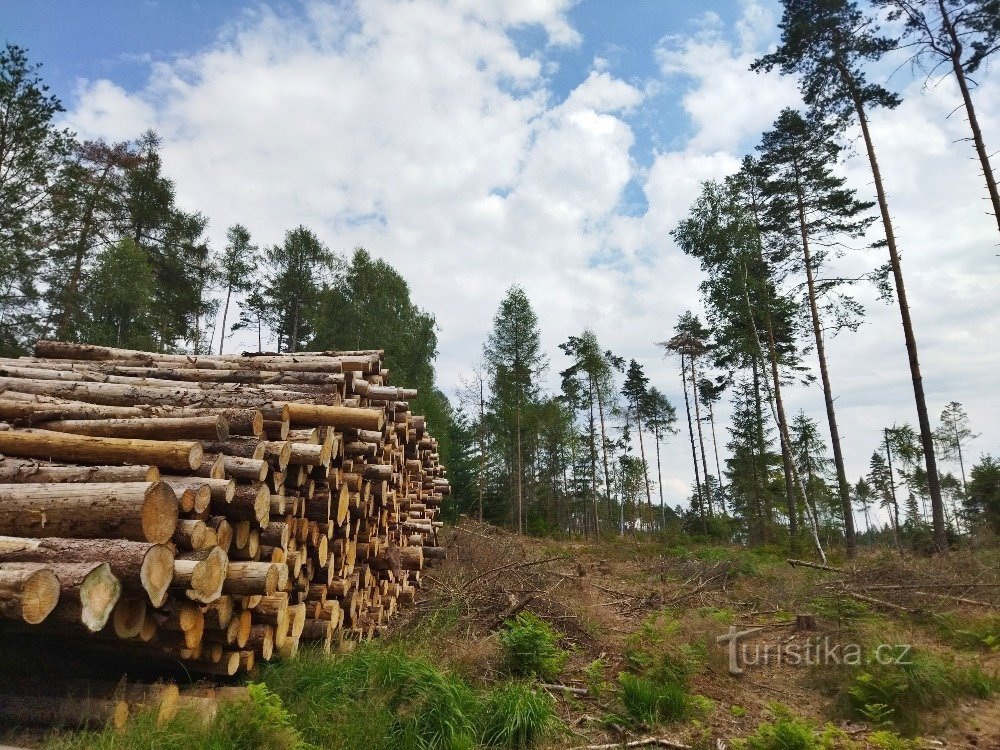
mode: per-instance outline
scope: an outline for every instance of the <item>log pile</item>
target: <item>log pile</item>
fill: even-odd
[[[426,560],[443,555],[436,543],[439,509],[450,486],[424,419],[409,408],[416,391],[389,385],[381,351],[311,352],[292,355],[186,356],[39,340],[33,357],[0,360],[0,629],[62,635],[94,648],[150,660],[180,660],[188,671],[226,676],[251,670],[256,662],[294,655],[302,642],[315,641],[327,650],[382,633],[399,607],[413,601]]]

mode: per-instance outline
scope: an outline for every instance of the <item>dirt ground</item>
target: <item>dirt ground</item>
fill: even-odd
[[[956,647],[941,636],[940,623],[996,618],[1000,597],[1000,567],[997,555],[960,552],[934,559],[869,551],[832,571],[791,565],[775,551],[754,552],[735,548],[670,548],[654,540],[626,538],[595,543],[524,538],[485,524],[467,521],[443,531],[440,543],[449,548],[449,559],[424,572],[427,587],[416,607],[394,624],[394,632],[405,634],[408,628],[434,628],[443,611],[457,620],[439,646],[449,666],[476,680],[498,670],[497,630],[505,618],[524,609],[542,617],[562,634],[562,645],[572,652],[559,684],[550,688],[568,730],[552,747],[570,747],[664,735],[697,747],[720,748],[772,718],[772,704],[777,702],[819,726],[830,722],[861,748],[873,727],[846,718],[843,693],[848,648],[854,642],[908,645],[959,663],[977,664],[989,675],[1000,671],[999,648]],[[687,643],[700,646],[701,665],[692,678],[691,691],[709,699],[708,709],[696,720],[657,731],[642,727],[629,733],[608,719],[614,700],[610,686],[637,650],[655,654],[661,649],[685,648]],[[916,746],[1000,750],[1000,699],[984,700],[965,698],[921,715]],[[731,674],[728,643],[716,643],[717,636],[754,629],[739,642],[743,674]],[[799,614],[812,615],[815,624],[795,625]],[[804,653],[805,642],[819,645]],[[789,655],[798,647],[799,661]]]

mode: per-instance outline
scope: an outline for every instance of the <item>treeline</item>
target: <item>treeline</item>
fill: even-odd
[[[394,381],[420,390],[414,409],[434,424],[447,462],[450,406],[433,381],[437,339],[434,316],[412,304],[408,284],[392,267],[358,247],[348,259],[329,250],[311,229],[301,226],[287,231],[279,244],[258,243],[242,224],[229,227],[224,248],[211,248],[205,236],[208,220],[201,213],[182,210],[176,203],[174,182],[163,172],[159,137],[149,131],[128,142],[82,141],[53,124],[63,105],[48,91],[24,49],[8,44],[0,53],[0,356],[25,354],[42,337],[164,352],[221,353],[238,330],[253,340],[258,352],[272,347],[280,352],[325,349],[384,348]]]
[[[680,249],[701,261],[705,323],[688,311],[662,346],[678,358],[695,482],[688,508],[654,509],[653,486],[662,492],[658,450],[663,439],[676,431],[674,407],[647,381],[640,365],[603,350],[589,330],[560,345],[574,364],[562,373],[562,392],[544,395],[538,384],[546,363],[539,349],[537,321],[522,290],[513,287],[501,306],[485,348],[484,367],[466,389],[481,514],[520,529],[588,532],[646,530],[677,523],[691,533],[752,543],[811,544],[822,558],[830,545],[843,545],[850,555],[861,542],[942,550],[961,535],[985,528],[1000,532],[1000,472],[996,459],[983,455],[966,476],[967,444],[975,437],[961,403],[949,402],[935,428],[928,410],[900,258],[869,119],[873,110],[899,106],[900,96],[868,78],[868,73],[886,54],[905,47],[914,63],[934,73],[944,64],[958,85],[993,212],[1000,228],[1000,199],[974,106],[972,77],[1000,47],[1000,3],[996,0],[875,0],[874,5],[903,30],[899,39],[880,35],[876,18],[847,0],[784,0],[780,46],[751,67],[797,75],[805,110],[785,109],[735,175],[705,183],[689,214],[672,233]],[[866,311],[853,293],[860,284],[874,284],[883,299],[898,302],[918,424],[893,424],[871,438],[873,452],[866,476],[848,478],[837,424],[836,393],[826,350],[829,338],[858,331]],[[872,201],[850,189],[837,168],[858,128],[875,187]],[[822,389],[825,425],[805,413],[787,414],[787,389],[804,385]],[[852,278],[840,275],[833,262],[846,253],[885,251],[888,261]],[[714,406],[727,391],[733,408],[722,462]]]

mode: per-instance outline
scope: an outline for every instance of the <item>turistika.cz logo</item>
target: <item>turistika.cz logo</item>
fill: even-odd
[[[716,638],[717,643],[728,645],[729,672],[735,675],[744,674],[744,667],[788,665],[810,667],[817,666],[858,666],[872,664],[888,665],[893,664],[901,665],[910,663],[911,646],[907,644],[880,644],[867,652],[860,644],[834,642],[827,636],[820,638],[811,638],[803,642],[749,643],[740,639],[756,634],[760,629],[740,631],[731,626],[729,632]]]

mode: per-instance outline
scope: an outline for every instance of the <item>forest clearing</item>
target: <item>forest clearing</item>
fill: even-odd
[[[9,0],[0,16],[0,742],[15,748],[553,750],[1000,750],[1000,306],[1000,198],[993,164],[1000,131],[1000,0],[522,0],[245,0],[67,3]]]

